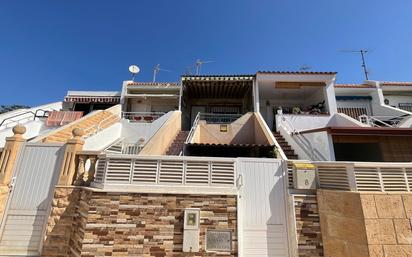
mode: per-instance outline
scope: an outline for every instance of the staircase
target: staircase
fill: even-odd
[[[188,137],[189,131],[180,131],[177,135],[172,143],[166,153],[166,155],[181,155],[184,145],[186,138]]]
[[[282,135],[278,132],[273,132],[273,134],[277,142],[278,142],[282,149],[288,159],[298,159],[298,155],[296,154],[295,153],[291,146],[289,145]]]
[[[77,128],[83,129],[85,133],[85,137],[91,136],[101,130],[110,126],[119,121],[120,117],[117,115],[109,111],[97,111],[94,113],[92,113],[78,120],[71,123],[66,126],[62,127],[62,129],[57,129],[53,134],[53,132],[41,140],[44,142],[61,142],[65,143],[68,139],[72,138],[72,129]]]

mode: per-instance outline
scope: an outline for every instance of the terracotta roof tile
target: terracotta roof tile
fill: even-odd
[[[131,86],[159,86],[163,87],[170,86],[179,86],[179,83],[173,82],[132,82],[126,85]]]
[[[363,84],[335,84],[335,88],[374,88],[374,86],[373,85]]]
[[[412,82],[393,82],[387,81],[383,81],[379,83],[383,86],[412,86]]]
[[[256,73],[269,74],[294,74],[311,75],[334,75],[338,73],[336,72],[325,72],[307,71],[259,71]]]

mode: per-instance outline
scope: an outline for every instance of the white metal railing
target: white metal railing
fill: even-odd
[[[360,116],[359,117],[359,121],[369,126],[374,127],[398,127],[398,125],[401,121],[407,117],[409,117],[409,115],[399,116],[374,116],[362,115]]]
[[[150,123],[156,120],[165,114],[164,112],[122,112],[122,118],[128,119],[129,121],[134,122],[141,122]]]
[[[12,127],[18,124],[20,124],[29,120],[36,120],[36,118],[47,118],[50,111],[51,110],[36,109],[38,110],[27,110],[21,113],[15,114],[17,115],[10,116],[0,121],[0,130]]]
[[[131,184],[171,185],[194,186],[235,187],[236,180],[235,160],[226,158],[184,157],[164,156],[144,157],[129,155],[118,156],[105,154],[98,157],[98,162],[95,175],[95,183],[116,185]]]
[[[243,115],[241,114],[229,114],[209,113],[202,113],[198,112],[193,122],[191,129],[185,142],[187,144],[188,142],[189,144],[192,139],[194,135],[194,133],[197,127],[200,120],[203,120],[207,122],[205,123],[220,124],[224,124],[231,123],[238,119]]]
[[[279,115],[281,123],[287,132],[292,136],[296,136],[300,139],[300,145],[304,151],[309,152],[309,157],[310,155],[311,160],[314,160],[315,155],[315,151],[313,147],[311,142],[305,137],[301,134],[299,130],[293,125],[293,123],[288,120],[283,114],[284,113],[281,113],[277,115]]]
[[[110,115],[103,119],[98,123],[91,126],[83,130],[85,134],[84,134],[83,138],[87,138],[92,136],[96,134],[105,128],[112,124],[114,119],[118,120],[118,116],[114,114],[110,114]]]
[[[318,187],[324,189],[346,190],[355,191],[377,191],[381,192],[402,191],[412,192],[412,163],[395,163],[373,162],[313,162],[316,167],[316,176]],[[293,189],[292,162],[288,162],[288,177],[289,187]]]
[[[200,118],[200,112],[198,112],[195,118],[191,128],[187,137],[185,143],[186,144],[190,143],[194,135],[194,133],[198,125]]]
[[[215,113],[200,113],[200,117],[199,118],[200,120],[204,120],[208,123],[225,124],[234,122],[236,120],[242,116],[242,114],[233,114]]]

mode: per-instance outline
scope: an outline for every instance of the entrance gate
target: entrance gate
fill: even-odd
[[[1,225],[0,234],[0,255],[11,255],[36,256],[40,255],[42,241],[46,223],[49,214],[54,186],[57,184],[62,161],[64,154],[64,148],[62,144],[30,143],[25,143],[20,151],[13,174],[13,184]]]
[[[239,206],[239,221],[241,225],[239,240],[241,246],[239,250],[241,257],[288,257],[289,255],[287,218],[286,217],[287,210],[284,172],[280,160],[272,159],[263,159],[243,158],[238,160],[237,167],[238,174],[241,176],[241,180]]]

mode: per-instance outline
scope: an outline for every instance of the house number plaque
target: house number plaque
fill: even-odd
[[[231,231],[225,230],[208,230],[206,236],[206,250],[209,251],[231,251]]]

